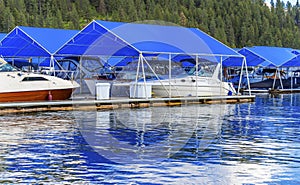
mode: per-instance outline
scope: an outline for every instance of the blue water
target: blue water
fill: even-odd
[[[274,97],[266,96],[258,96],[254,103],[203,105],[194,105],[179,107],[158,107],[134,109],[120,109],[103,111],[65,112],[49,112],[0,116],[0,183],[11,184],[104,184],[300,184],[300,95],[291,94]]]

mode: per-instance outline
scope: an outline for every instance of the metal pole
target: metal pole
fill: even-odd
[[[222,92],[223,76],[223,70],[222,59],[222,55],[220,58],[221,67],[220,68],[220,82],[221,80],[220,87],[220,96]]]
[[[169,97],[170,99],[172,95],[171,88],[171,78],[172,78],[171,74],[172,70],[171,69],[171,54],[169,54]]]
[[[241,68],[239,81],[238,90],[238,94],[240,91],[240,89],[242,80],[242,76],[244,65],[245,60],[243,59],[242,65]],[[249,88],[249,83],[248,86]]]
[[[79,64],[80,68],[79,66],[80,70],[80,94],[82,94],[82,88],[83,86],[82,83],[83,85],[82,81],[83,83],[82,76],[83,78],[82,71],[82,55],[80,58]]]
[[[147,99],[148,99],[147,94],[146,83],[146,79],[144,67],[144,63],[143,60],[147,60],[141,55],[142,59],[141,61],[142,69],[143,77],[144,87],[144,91],[146,98]]]
[[[249,76],[248,71],[247,63],[245,58],[244,56],[244,61],[243,59],[245,66],[246,72],[246,76],[249,89],[249,94],[251,97],[251,90],[249,77],[248,74]]]
[[[198,76],[199,74],[198,69],[199,71],[198,66],[199,64],[198,55],[196,55],[196,67],[195,72],[196,76],[195,74],[196,82],[196,97],[198,97]]]
[[[142,59],[142,53],[140,53],[139,56],[137,69],[136,73],[136,77],[134,85],[133,97],[136,97],[136,91],[138,78],[139,72],[140,63]]]
[[[272,89],[276,88],[275,87],[276,78],[278,69],[277,67],[275,73],[274,77]]]

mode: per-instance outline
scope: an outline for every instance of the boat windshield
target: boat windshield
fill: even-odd
[[[8,72],[17,71],[17,69],[10,65],[11,64],[5,63],[0,63],[0,72]]]
[[[148,80],[157,80],[157,78],[162,79],[167,79],[171,75],[172,78],[186,76],[186,72],[179,62],[172,62],[171,65],[171,69],[169,69],[169,61],[165,60],[157,60],[153,59],[148,61],[148,65],[144,63],[143,69],[140,65],[139,67],[138,61],[134,61],[129,63],[125,66],[123,67],[122,71],[118,72],[116,80],[121,80],[132,81],[136,79],[137,71],[138,68],[138,77],[139,79],[143,78],[143,73],[145,74],[145,78]]]
[[[213,75],[215,68],[216,70],[216,65],[208,65],[202,66],[204,65],[199,65],[198,68],[198,72],[196,72],[196,67],[191,68],[189,72],[187,73],[190,75],[196,75],[204,77],[211,77]]]

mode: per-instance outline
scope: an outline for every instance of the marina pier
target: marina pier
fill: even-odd
[[[0,115],[11,113],[41,112],[44,111],[74,111],[81,110],[79,111],[100,110],[110,109],[129,108],[156,107],[161,106],[179,106],[193,104],[207,104],[230,103],[238,103],[255,102],[255,95],[242,95],[240,96],[225,96],[203,97],[189,97],[167,98],[157,98],[141,99],[135,98],[113,98],[105,100],[85,99],[78,97],[71,100],[59,101],[26,102],[0,103]]]

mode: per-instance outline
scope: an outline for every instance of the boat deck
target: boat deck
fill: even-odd
[[[71,100],[59,101],[29,102],[0,103],[0,114],[15,113],[35,112],[48,111],[65,111],[88,110],[86,111],[95,110],[109,109],[128,108],[153,107],[158,106],[178,106],[192,104],[206,104],[229,103],[236,103],[255,102],[255,95],[240,95],[238,96],[225,96],[203,97],[189,97],[167,98],[158,98],[140,99],[136,99],[121,97],[112,98],[105,100],[96,100],[89,97],[74,97]]]

